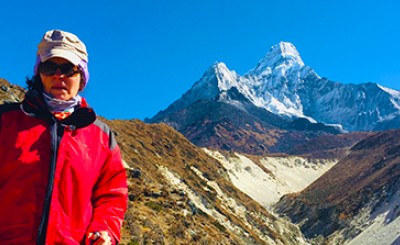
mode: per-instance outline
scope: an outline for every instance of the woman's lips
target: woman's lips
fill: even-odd
[[[52,89],[59,90],[66,90],[66,88],[62,86],[53,86]]]

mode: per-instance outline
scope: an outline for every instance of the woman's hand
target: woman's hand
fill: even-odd
[[[88,245],[112,245],[112,241],[107,231],[99,231],[97,232],[93,232],[89,233],[86,239],[85,244]]]

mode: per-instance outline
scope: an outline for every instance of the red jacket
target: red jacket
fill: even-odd
[[[119,148],[109,127],[97,119],[93,110],[87,107],[82,107],[76,110],[67,118],[61,121],[57,121],[52,114],[48,112],[40,96],[28,94],[23,103],[2,105],[0,109],[0,244],[84,244],[85,236],[90,232],[102,230],[107,230],[115,243],[120,239],[120,230],[126,209],[127,199],[127,185],[126,174],[121,161]]]

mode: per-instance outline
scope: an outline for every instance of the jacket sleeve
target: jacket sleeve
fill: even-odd
[[[122,224],[127,206],[127,198],[128,194],[127,183],[127,179],[125,169],[123,166],[119,148],[117,144],[112,148],[111,148],[106,162],[102,168],[99,178],[93,190],[92,202],[93,206],[93,217],[90,225],[86,233],[104,230],[108,231],[114,245],[120,240],[120,233]]]

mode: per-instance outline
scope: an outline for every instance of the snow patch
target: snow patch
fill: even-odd
[[[400,97],[400,91],[388,88],[383,86],[379,84],[377,84],[378,87],[384,91],[395,97]]]

